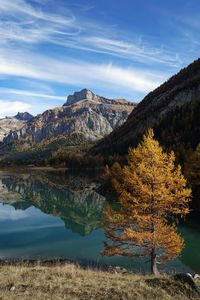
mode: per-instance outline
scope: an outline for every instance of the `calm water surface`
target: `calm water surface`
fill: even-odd
[[[141,260],[131,260],[121,257],[105,257],[101,255],[103,247],[104,235],[103,231],[100,226],[100,221],[102,217],[102,212],[107,204],[106,199],[95,191],[96,183],[96,175],[83,173],[78,175],[71,173],[63,174],[47,173],[38,171],[30,173],[14,173],[10,174],[5,172],[0,174],[0,258],[21,258],[25,259],[34,258],[63,258],[86,263],[91,263],[104,265],[116,265],[143,271],[149,271],[149,264]],[[174,270],[200,272],[200,222],[197,217],[191,220],[186,221],[180,225],[180,231],[185,239],[185,247],[179,259],[174,260],[168,265],[162,267]]]

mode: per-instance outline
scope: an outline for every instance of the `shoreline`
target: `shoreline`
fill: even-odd
[[[33,266],[37,266],[38,264],[45,267],[49,267],[64,266],[70,264],[81,267],[83,269],[98,270],[102,272],[109,272],[111,269],[114,272],[122,273],[124,272],[130,274],[135,274],[141,276],[151,275],[150,266],[143,267],[139,268],[120,265],[109,263],[111,264],[103,263],[99,263],[95,261],[84,259],[78,259],[74,260],[72,259],[55,257],[55,258],[16,258],[4,258],[0,258],[0,266],[18,266],[22,265]],[[189,272],[193,274],[200,271],[195,271],[188,267],[183,266],[182,268],[177,268],[173,266],[168,266],[162,265],[159,269],[159,275],[172,275],[181,273],[185,273]]]
[[[16,265],[5,265],[1,266],[0,279],[0,298],[5,300],[18,299],[57,299],[84,300],[95,299],[103,300],[107,299],[114,300],[119,300],[123,299],[130,300],[153,300],[157,299],[168,300],[186,300],[188,299],[195,300],[199,299],[199,281],[195,281],[194,286],[182,277],[174,275],[170,275],[162,274],[155,276],[148,274],[144,275],[126,272],[124,273],[87,268],[83,268],[78,265],[68,263],[61,265],[43,265],[38,262],[36,265],[28,265],[24,263]]]
[[[71,172],[82,171],[95,171],[95,172],[104,170],[103,169],[103,167],[93,168],[88,168],[90,167],[84,168],[73,168],[50,166],[45,167],[41,166],[25,165],[23,165],[18,166],[1,166],[0,169],[0,173],[7,172],[20,172],[27,171],[25,172],[32,171],[44,171],[49,172],[49,171],[58,172],[73,171]]]
[[[11,167],[8,166],[4,167],[0,167],[0,173],[7,172],[16,172],[31,171],[31,170],[35,171],[39,170],[37,171],[65,171],[69,170],[68,168],[60,167],[45,167],[29,166],[13,166]]]

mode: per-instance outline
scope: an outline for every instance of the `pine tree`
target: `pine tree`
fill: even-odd
[[[185,164],[185,175],[192,188],[193,194],[193,203],[196,210],[197,206],[199,210],[200,206],[200,163],[200,144],[199,144],[196,149],[189,157]]]
[[[121,255],[130,257],[135,256],[149,256],[151,261],[151,273],[158,274],[157,263],[161,263],[177,257],[182,249],[184,244],[183,240],[177,232],[177,223],[173,216],[179,215],[183,216],[189,213],[188,204],[191,193],[190,189],[186,188],[186,181],[181,172],[180,166],[175,167],[175,157],[172,151],[170,154],[164,153],[158,142],[154,138],[153,130],[150,129],[144,137],[142,142],[138,145],[136,149],[130,149],[128,157],[128,165],[123,168],[120,180],[117,185],[119,206],[118,210],[110,208],[104,212],[105,219],[103,223],[107,240],[104,244],[104,254],[110,256],[117,255]]]
[[[196,149],[191,155],[187,161],[185,165],[185,170],[186,176],[190,182],[192,186],[200,186],[200,144],[199,144]]]

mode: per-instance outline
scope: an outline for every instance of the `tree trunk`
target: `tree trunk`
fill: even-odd
[[[155,249],[152,249],[151,256],[151,272],[152,274],[157,275],[159,274],[157,266],[156,256]]]

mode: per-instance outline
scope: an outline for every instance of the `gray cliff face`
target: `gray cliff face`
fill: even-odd
[[[44,113],[38,116],[18,130],[10,133],[4,140],[4,144],[9,144],[16,141],[25,142],[26,144],[37,143],[41,142],[43,140],[49,139],[60,135],[69,136],[75,133],[79,133],[84,136],[85,139],[89,141],[95,141],[110,133],[113,129],[118,127],[124,123],[135,106],[135,104],[122,99],[108,99],[98,96],[86,89],[79,92],[76,92],[72,95],[68,96],[67,101],[63,106],[45,111]]]
[[[87,89],[84,89],[79,92],[75,92],[73,95],[69,95],[67,99],[67,102],[62,106],[65,106],[73,104],[81,100],[85,99],[93,101],[97,100],[97,96],[94,93]]]
[[[8,136],[13,132],[13,133],[22,129],[27,122],[32,120],[34,117],[30,114],[27,112],[22,113],[18,112],[18,113],[16,116],[12,117],[6,117],[2,119],[0,119],[0,142],[2,142]]]
[[[14,118],[21,121],[27,121],[27,122],[32,120],[32,119],[35,117],[27,112],[22,113],[18,112],[16,116]]]
[[[3,119],[0,119],[0,142],[2,142],[5,138],[11,134],[11,132],[14,132],[19,130],[24,126],[26,122],[21,120],[19,120],[14,117],[10,117],[10,118],[7,117]]]

